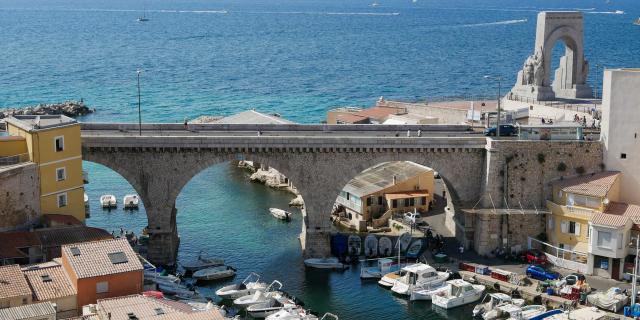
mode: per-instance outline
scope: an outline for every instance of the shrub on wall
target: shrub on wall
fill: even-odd
[[[566,171],[567,167],[565,163],[564,162],[560,162],[557,167],[557,170],[561,172],[562,172]]]
[[[541,164],[543,164],[545,161],[545,155],[542,153],[538,153],[537,158],[538,162]]]
[[[575,170],[577,174],[581,175],[585,173],[585,168],[582,166],[578,167]]]

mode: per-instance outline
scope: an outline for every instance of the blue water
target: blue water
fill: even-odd
[[[504,76],[509,88],[527,55],[533,50],[536,12],[542,9],[583,10],[585,14],[585,53],[593,69],[596,64],[612,67],[640,67],[640,28],[631,24],[640,14],[640,3],[634,0],[605,2],[585,0],[563,1],[509,1],[379,0],[380,6],[371,8],[369,0],[287,1],[230,0],[194,1],[0,0],[0,108],[81,98],[98,111],[82,121],[137,121],[136,69],[141,69],[143,121],[174,122],[203,115],[226,115],[252,108],[267,112],[277,112],[294,121],[307,123],[323,121],[326,110],[339,105],[370,105],[380,96],[405,100],[428,99],[438,96],[495,95],[495,85],[482,79],[487,74]],[[357,268],[339,274],[304,270],[297,237],[302,224],[298,215],[288,224],[273,219],[265,210],[269,207],[285,207],[291,196],[247,181],[246,173],[222,163],[200,173],[183,190],[177,202],[181,261],[193,258],[201,248],[224,257],[240,271],[237,280],[254,270],[269,279],[283,280],[286,290],[302,298],[313,310],[336,312],[343,319],[469,319],[469,308],[446,313],[432,310],[431,303],[409,303],[372,283],[360,283]],[[101,211],[97,201],[101,194],[114,193],[120,198],[134,189],[112,170],[85,161],[91,180],[86,189],[91,201],[91,217],[86,223],[111,230],[121,226],[138,232],[147,223],[143,207],[139,212]],[[143,24],[135,21],[145,10],[150,21]],[[592,68],[589,82],[600,81]],[[624,16],[606,13],[624,9]],[[208,294],[215,288],[202,288]]]

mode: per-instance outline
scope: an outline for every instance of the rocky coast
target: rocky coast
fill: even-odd
[[[66,102],[47,104],[40,104],[32,106],[0,109],[0,119],[15,115],[53,115],[62,114],[69,117],[74,117],[86,115],[95,112],[95,109],[88,108],[83,101],[69,101],[64,101]]]

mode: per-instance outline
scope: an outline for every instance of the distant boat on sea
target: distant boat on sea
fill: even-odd
[[[380,4],[376,1],[374,1],[371,5],[371,7],[378,7],[379,5]]]
[[[639,25],[640,27],[640,17],[634,21],[634,25]]]
[[[140,22],[146,22],[150,20],[146,17],[146,9],[145,9],[142,16],[137,18],[137,21]]]

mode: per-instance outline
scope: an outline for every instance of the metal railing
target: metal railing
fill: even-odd
[[[14,165],[17,164],[30,161],[30,158],[28,153],[21,153],[23,154],[19,154],[11,156],[0,157],[0,166]]]

